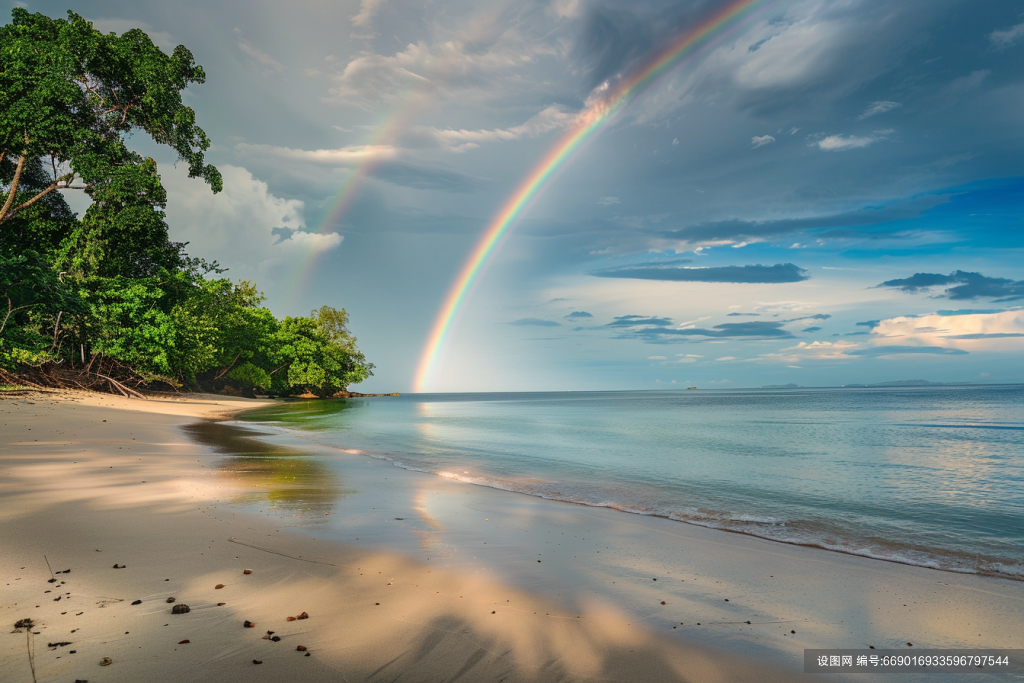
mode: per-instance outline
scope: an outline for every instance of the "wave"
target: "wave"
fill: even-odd
[[[574,490],[574,485],[524,477],[502,477],[473,474],[419,460],[415,456],[339,446],[318,438],[316,433],[260,421],[260,426],[313,443],[327,449],[387,462],[400,469],[432,475],[472,485],[590,507],[613,509],[624,513],[657,517],[687,524],[755,537],[775,542],[814,548],[872,559],[948,572],[982,575],[1024,581],[1024,561],[917,545],[879,537],[855,537],[849,529],[842,529],[826,520],[787,519],[741,512],[658,505],[641,501],[629,501],[626,491],[620,491],[618,496],[607,490]],[[253,422],[240,422],[238,426],[253,427]]]

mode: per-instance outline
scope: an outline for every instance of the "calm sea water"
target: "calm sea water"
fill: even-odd
[[[390,461],[396,466],[524,494],[666,518],[792,543],[953,571],[974,572],[1024,579],[1024,385],[913,388],[457,394],[425,394],[340,401],[291,403],[247,414],[248,419],[299,430],[315,440]]]

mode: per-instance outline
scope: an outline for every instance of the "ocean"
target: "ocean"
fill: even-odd
[[[659,517],[789,543],[949,571],[984,574],[1024,580],[1024,385],[815,389],[707,390],[688,391],[430,394],[324,401],[296,401],[246,413],[242,419],[294,434],[326,446],[392,463],[397,467],[520,494]]]

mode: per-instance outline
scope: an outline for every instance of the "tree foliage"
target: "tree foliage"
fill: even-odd
[[[349,331],[347,311],[324,306],[307,317],[277,319],[263,304],[264,298],[253,283],[225,280],[217,263],[186,255],[183,245],[170,241],[163,212],[167,199],[155,161],[131,150],[124,141],[132,131],[142,131],[187,162],[190,176],[204,179],[215,193],[222,189],[221,175],[203,156],[211,143],[180,95],[191,84],[204,82],[205,74],[184,45],[165,55],[141,29],[105,36],[75,12],[57,20],[16,7],[11,23],[0,27],[0,367],[17,368],[49,366],[86,372],[119,372],[142,382],[231,390],[333,395],[373,374]],[[82,218],[72,212],[61,191],[83,190],[92,201]]]

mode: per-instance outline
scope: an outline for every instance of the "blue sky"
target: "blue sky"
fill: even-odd
[[[436,390],[511,390],[710,388],[794,383],[809,386],[922,378],[934,381],[1024,381],[1024,125],[1024,9],[1014,1],[778,1],[696,60],[683,64],[637,95],[550,181],[515,226],[473,290],[436,373]],[[209,76],[186,96],[215,144],[208,157],[223,170],[227,187],[218,197],[140,137],[136,144],[158,160],[169,193],[168,220],[174,238],[189,241],[193,252],[231,267],[227,275],[257,281],[277,314],[302,314],[323,303],[348,309],[361,347],[378,368],[364,390],[406,391],[445,294],[475,243],[511,192],[567,130],[596,90],[633,72],[721,3],[704,1],[405,2],[400,0],[146,3],[99,0],[70,4],[104,32],[142,27],[166,50],[185,43]],[[325,224],[328,207],[355,167],[367,170],[347,210]],[[33,1],[29,10],[62,16],[68,4]]]

